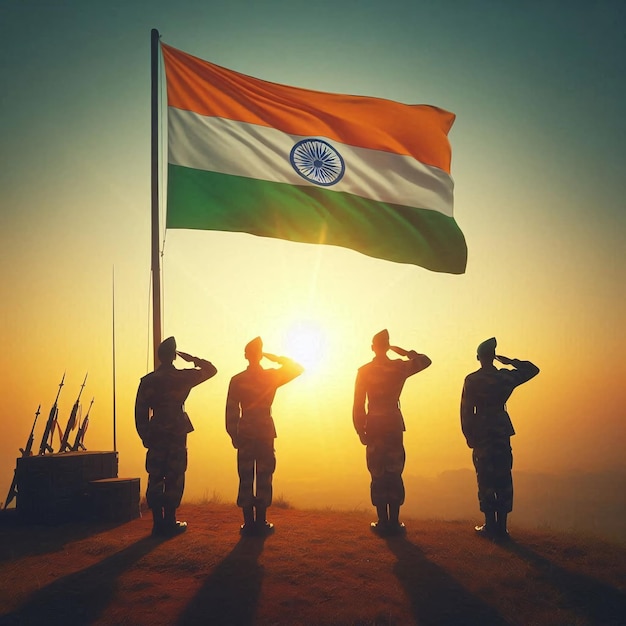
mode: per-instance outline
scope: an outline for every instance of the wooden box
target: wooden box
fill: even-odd
[[[138,518],[140,514],[140,478],[108,478],[89,482],[89,493],[91,513],[93,517],[99,521],[116,522],[123,522]]]

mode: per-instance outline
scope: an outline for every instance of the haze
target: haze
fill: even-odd
[[[134,429],[133,408],[138,379],[151,368],[150,293],[149,62],[150,28],[159,28],[164,42],[221,65],[268,80],[320,90],[368,95],[439,106],[458,115],[451,133],[456,218],[468,241],[469,259],[466,275],[452,276],[373,259],[348,250],[214,232],[169,231],[163,235],[164,336],[175,335],[181,349],[215,362],[219,375],[192,392],[187,408],[197,430],[190,437],[186,497],[236,499],[236,457],[224,428],[224,405],[229,378],[244,368],[243,346],[260,334],[269,351],[302,359],[308,372],[278,393],[273,410],[278,432],[275,492],[297,505],[343,508],[370,507],[364,453],[350,421],[355,369],[370,359],[372,334],[388,327],[393,343],[428,354],[434,365],[408,381],[401,402],[406,421],[407,477],[434,477],[445,471],[471,468],[471,457],[460,432],[458,404],[464,375],[476,369],[475,346],[495,334],[503,355],[535,361],[542,374],[516,392],[508,405],[518,435],[513,439],[515,472],[604,472],[623,477],[626,436],[623,356],[626,352],[624,287],[626,230],[624,137],[625,9],[621,2],[571,2],[510,8],[492,3],[345,2],[316,4],[249,3],[65,3],[61,6],[25,1],[0,7],[1,84],[0,151],[2,350],[0,357],[5,422],[0,445],[0,490],[8,489],[18,449],[27,439],[38,404],[42,403],[36,446],[63,372],[68,372],[59,405],[62,429],[87,371],[83,408],[95,396],[86,443],[89,450],[113,448],[112,274],[115,267],[116,405],[120,476],[140,476],[145,489],[144,451]],[[313,357],[302,335],[317,338]]]

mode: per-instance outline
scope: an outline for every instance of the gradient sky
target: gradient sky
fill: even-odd
[[[0,295],[2,306],[0,369],[5,426],[0,442],[0,490],[8,489],[17,449],[25,444],[38,403],[43,404],[35,446],[64,370],[67,374],[59,408],[63,428],[86,372],[85,405],[95,395],[86,447],[107,450],[112,448],[112,274],[115,267],[116,397],[120,476],[142,476],[144,452],[134,429],[133,406],[138,379],[150,369],[150,28],[158,28],[165,43],[226,67],[267,80],[318,90],[375,96],[442,107],[458,115],[450,134],[456,218],[468,241],[469,259],[466,275],[452,276],[369,258],[352,251],[227,233],[176,231],[164,233],[164,336],[176,335],[180,349],[214,361],[219,375],[193,392],[186,406],[197,428],[189,439],[190,463],[187,492],[192,497],[216,492],[234,501],[236,481],[235,456],[222,421],[229,378],[246,366],[242,349],[249,339],[261,334],[269,351],[296,356],[310,366],[304,376],[278,392],[274,413],[278,432],[276,490],[297,502],[299,486],[354,480],[356,502],[369,503],[363,450],[350,422],[355,369],[369,360],[372,334],[388,327],[392,342],[430,355],[433,367],[407,381],[402,401],[406,423],[407,473],[421,476],[472,466],[459,426],[458,406],[463,377],[476,368],[475,347],[494,334],[504,355],[535,361],[542,374],[515,393],[508,406],[518,433],[513,441],[516,469],[554,472],[624,468],[626,393],[624,389],[626,234],[626,151],[625,147],[626,5],[620,1],[503,3],[494,1],[280,2],[41,2],[0,0]],[[321,340],[319,365],[308,363],[293,339],[307,329]]]

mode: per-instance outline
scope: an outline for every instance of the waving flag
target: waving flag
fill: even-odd
[[[231,71],[162,44],[167,83],[168,111],[168,190],[166,227],[241,232],[299,242],[340,246],[377,258],[418,265],[435,271],[459,274],[465,272],[467,253],[466,242],[453,216],[453,181],[450,175],[451,152],[447,135],[456,117],[451,113],[428,105],[407,105],[385,99],[325,93],[272,83]]]

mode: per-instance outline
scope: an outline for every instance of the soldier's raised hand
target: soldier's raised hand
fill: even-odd
[[[409,352],[406,350],[398,346],[390,345],[389,349],[397,354],[401,356],[407,356]]]
[[[185,352],[179,351],[175,353],[184,360],[188,362],[194,362],[196,358]]]
[[[281,356],[280,356],[270,353],[263,352],[262,355],[269,360],[278,364],[283,365],[290,360],[285,357]]]
[[[496,360],[505,365],[508,365],[512,364],[512,359],[502,355],[496,355],[495,358]]]

